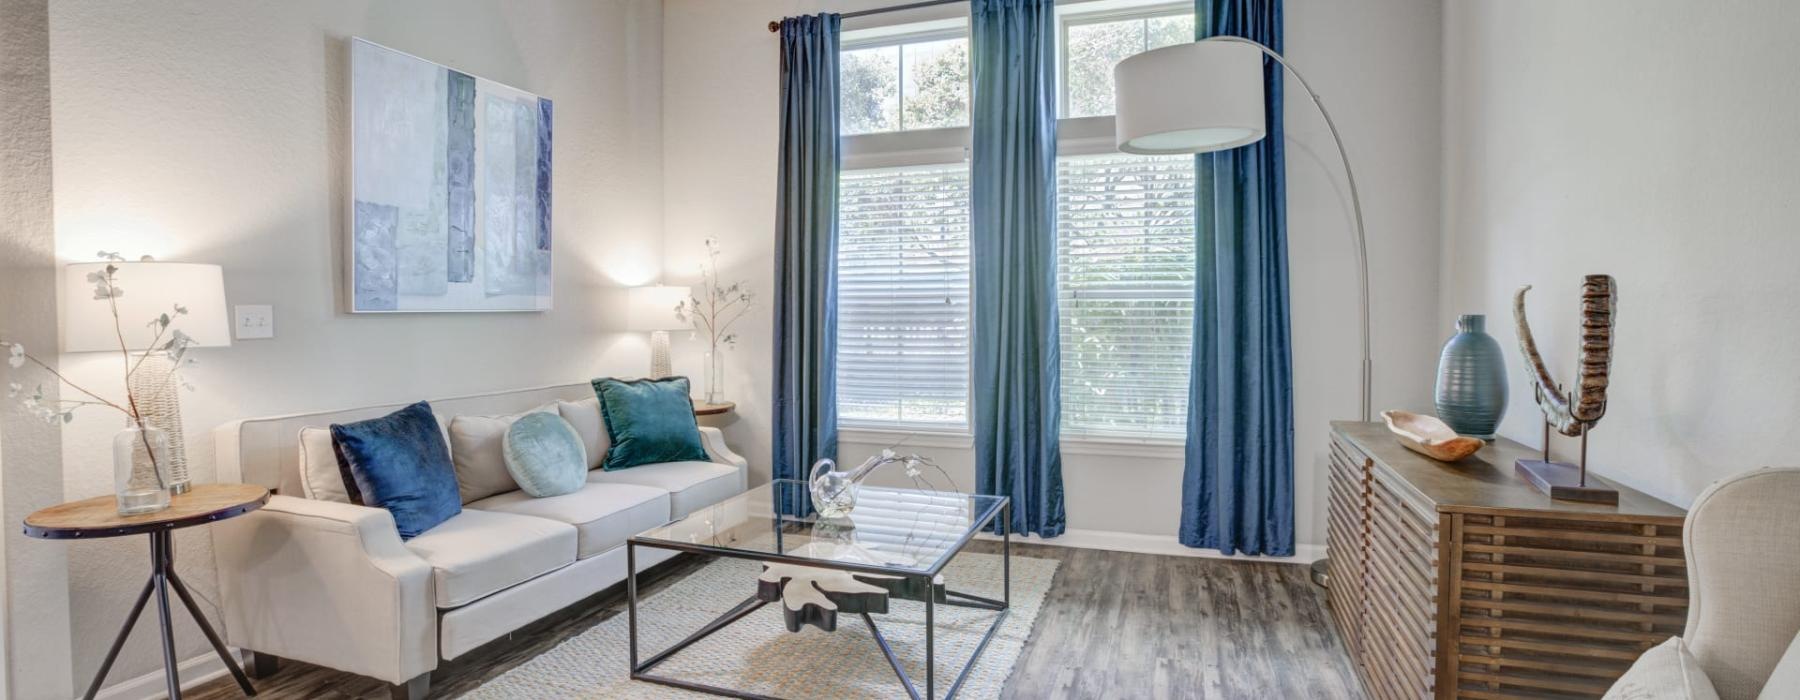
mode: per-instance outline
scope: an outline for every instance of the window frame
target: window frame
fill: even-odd
[[[1057,57],[1058,158],[1118,154],[1115,132],[1115,114],[1068,118],[1068,33],[1071,27],[1117,21],[1146,20],[1192,12],[1191,3],[1156,0],[1093,0],[1061,3],[1057,7]],[[856,134],[841,136],[843,171],[942,165],[968,161],[972,145],[972,125]],[[960,428],[886,421],[847,420],[839,417],[839,440],[883,444],[914,436],[906,442],[923,447],[964,448],[972,446],[973,426],[967,422]],[[1181,458],[1186,438],[1136,433],[1080,432],[1060,436],[1066,451],[1072,454],[1160,458]],[[965,17],[863,27],[846,32],[840,52],[939,40],[971,37]],[[966,374],[970,385],[966,414],[972,418],[979,398],[974,394],[972,352]],[[905,60],[901,56],[899,79],[904,119]]]

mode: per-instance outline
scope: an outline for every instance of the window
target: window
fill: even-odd
[[[969,122],[969,43],[966,36],[945,36],[942,31],[880,39],[846,42],[852,47],[841,52],[840,71],[841,133],[848,135],[968,126]]]
[[[840,183],[838,407],[841,427],[967,431],[970,402],[969,128],[969,43],[962,23],[939,22],[846,33],[840,75],[845,164]],[[1072,5],[1061,19],[1062,121],[1058,178],[1058,255],[1064,436],[1139,439],[1177,438],[1184,433],[1193,306],[1195,205],[1193,158],[1119,155],[1112,147],[1112,70],[1117,61],[1147,49],[1193,40],[1192,5],[1122,0],[1098,0]]]
[[[1193,156],[1148,157],[1113,154],[1058,159],[1058,278],[1063,432],[1069,436],[1177,437],[1185,433],[1193,308],[1195,257],[1195,192]]]
[[[840,179],[840,209],[837,385],[840,422],[851,425],[964,430],[967,426],[970,351],[969,170],[965,163],[934,166],[848,171]]]
[[[1063,21],[1061,118],[1108,116],[1114,114],[1113,71],[1117,63],[1127,57],[1152,49],[1194,41],[1195,29],[1192,5],[1160,6],[1151,8],[1067,16]]]

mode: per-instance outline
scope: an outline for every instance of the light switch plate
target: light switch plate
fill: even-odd
[[[234,309],[234,337],[239,340],[274,338],[273,310],[271,305],[236,305]]]

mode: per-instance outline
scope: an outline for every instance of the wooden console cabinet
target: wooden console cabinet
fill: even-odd
[[[1378,700],[1430,698],[1599,698],[1642,651],[1682,632],[1688,597],[1681,531],[1685,511],[1621,485],[1618,506],[1553,501],[1514,473],[1513,460],[1541,453],[1504,438],[1459,463],[1442,463],[1404,449],[1381,423],[1337,422],[1332,425],[1328,503],[1329,601],[1332,614],[1371,698]]]

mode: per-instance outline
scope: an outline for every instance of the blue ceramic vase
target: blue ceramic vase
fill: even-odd
[[[1504,359],[1499,343],[1485,332],[1485,315],[1462,315],[1456,323],[1457,333],[1445,343],[1441,353],[1436,383],[1435,401],[1438,417],[1459,434],[1492,441],[1508,401],[1508,389]]]

